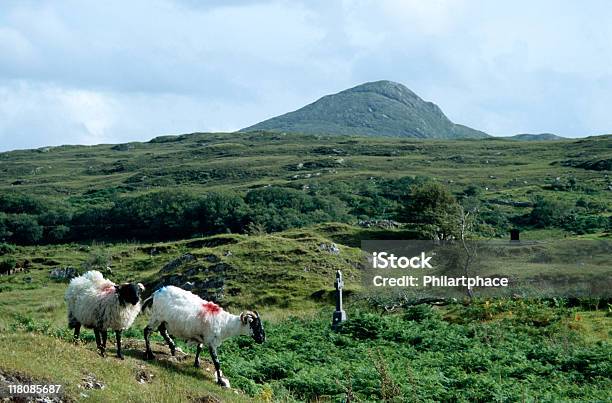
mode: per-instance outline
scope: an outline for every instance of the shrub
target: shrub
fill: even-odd
[[[405,320],[412,321],[421,322],[425,320],[435,319],[439,318],[438,312],[428,305],[424,305],[409,306],[405,311],[403,317]]]
[[[15,258],[11,257],[6,257],[1,260],[0,261],[0,273],[5,273],[9,271],[14,268],[17,262],[16,262]]]
[[[13,242],[23,244],[32,244],[42,239],[43,234],[43,227],[38,222],[35,216],[26,214],[14,214],[6,216],[6,225],[12,234],[10,238]]]
[[[534,226],[543,228],[550,227],[562,227],[572,212],[571,207],[568,203],[559,200],[546,198],[539,196],[537,196],[535,200],[534,206],[530,214],[530,221]]]
[[[359,340],[375,339],[379,338],[383,328],[383,321],[380,315],[367,313],[360,315],[341,324],[340,331],[341,333],[349,335],[353,338]]]
[[[0,256],[13,253],[15,252],[15,246],[11,244],[5,243],[0,243]]]

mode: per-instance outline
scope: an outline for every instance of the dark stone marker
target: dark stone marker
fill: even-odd
[[[332,329],[336,330],[341,323],[347,319],[346,313],[342,307],[342,290],[344,285],[341,271],[339,269],[336,273],[335,287],[336,291],[336,310],[333,314]]]
[[[519,230],[517,229],[513,229],[510,231],[511,241],[519,241]]]

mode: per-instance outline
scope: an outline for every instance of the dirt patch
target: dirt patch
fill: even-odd
[[[139,368],[136,373],[135,377],[137,382],[141,384],[153,383],[151,382],[153,382],[154,373],[153,375],[150,371],[147,371],[147,369],[145,365],[140,365]]]
[[[78,385],[79,388],[86,389],[103,389],[107,386],[101,382],[96,378],[95,374],[89,373],[82,378],[82,382]]]
[[[36,379],[24,374],[16,372],[10,372],[0,369],[0,402],[30,402],[53,403],[75,402],[65,395],[63,391],[58,394],[46,394],[40,393],[24,395],[13,395],[9,394],[8,386],[17,384],[26,385],[42,385],[61,384],[60,382],[56,382],[40,379]]]

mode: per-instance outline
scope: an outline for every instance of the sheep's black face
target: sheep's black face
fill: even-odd
[[[117,287],[117,291],[119,298],[120,304],[124,305],[127,303],[135,305],[140,301],[140,295],[144,287],[140,284],[136,284],[128,283],[129,284],[124,284],[120,286],[115,286]]]
[[[265,333],[261,319],[255,310],[255,315],[251,321],[249,322],[252,333],[252,336],[256,343],[261,344],[265,342]]]

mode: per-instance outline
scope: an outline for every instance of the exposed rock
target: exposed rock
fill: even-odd
[[[380,228],[389,229],[397,228],[401,227],[401,223],[391,220],[360,220],[359,222],[358,220],[358,225],[365,228],[369,228],[376,227]]]
[[[334,243],[322,243],[318,246],[319,250],[335,255],[339,255],[340,254],[340,250],[336,244]]]
[[[196,260],[196,259],[192,254],[186,253],[172,260],[165,265],[164,265],[160,271],[161,272],[169,272],[188,262]]]
[[[215,263],[220,261],[219,257],[213,254],[209,254],[202,256],[200,258],[208,262]]]
[[[136,377],[136,381],[141,384],[151,383],[153,380],[154,374],[146,370],[146,366],[144,365],[140,365],[135,377]]]
[[[30,394],[25,397],[21,396],[17,397],[16,396],[8,397],[3,393],[8,390],[8,385],[23,384],[35,385],[52,384],[61,384],[61,382],[50,382],[47,380],[34,379],[26,375],[18,373],[10,373],[0,369],[0,402],[29,402],[52,403],[61,403],[72,402],[72,400],[65,395],[61,388],[59,394],[47,394],[47,395],[40,393]]]
[[[79,272],[76,268],[68,266],[63,268],[59,267],[52,270],[49,275],[52,280],[62,281],[69,280],[78,276],[79,276]]]
[[[571,167],[580,168],[587,170],[604,171],[612,171],[612,158],[608,159],[596,159],[584,161],[585,160],[568,160],[557,162],[557,161],[550,164],[552,165],[559,164],[563,166],[567,166]]]
[[[91,374],[89,374],[82,378],[82,382],[78,385],[79,388],[88,389],[103,389],[107,386],[106,385],[96,379],[95,375],[90,373]]]

